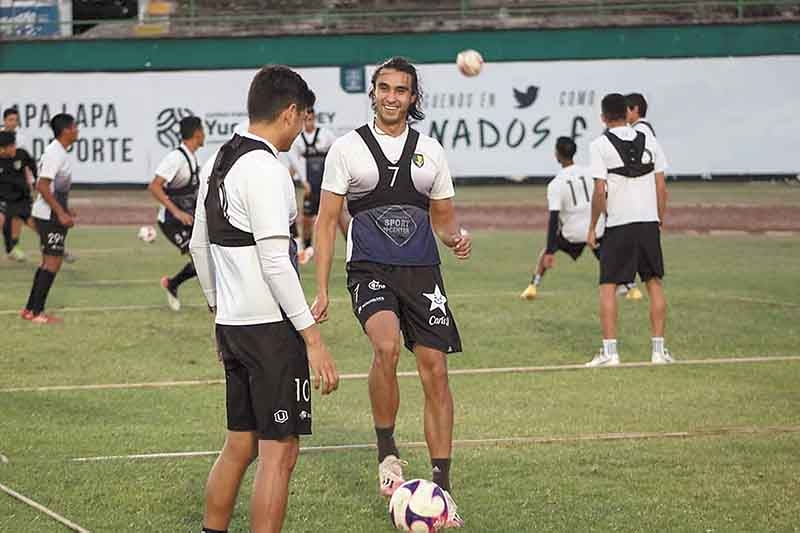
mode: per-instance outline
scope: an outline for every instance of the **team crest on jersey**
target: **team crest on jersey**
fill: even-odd
[[[17,171],[19,171],[22,167],[22,161],[18,160],[15,160],[13,164],[14,169]]]
[[[415,165],[419,168],[423,167],[425,161],[424,160],[424,155],[420,153],[415,153],[413,156],[412,160]]]

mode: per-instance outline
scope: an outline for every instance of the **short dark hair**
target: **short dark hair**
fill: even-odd
[[[16,132],[11,131],[0,130],[0,148],[4,148],[10,145],[15,144],[16,140]]]
[[[254,77],[249,88],[247,106],[250,123],[260,121],[271,122],[275,120],[282,111],[292,104],[296,105],[301,112],[313,107],[316,97],[303,78],[294,71],[284,65],[269,65],[262,68]]]
[[[186,140],[191,138],[197,130],[202,130],[203,126],[202,122],[200,118],[196,116],[188,116],[181,119],[179,124],[181,137],[182,140]]]
[[[59,113],[52,117],[50,121],[50,126],[53,132],[54,137],[57,138],[62,134],[65,129],[72,127],[75,123],[75,119],[72,115],[65,113]]]
[[[557,138],[556,145],[556,151],[559,156],[563,159],[568,160],[572,160],[577,150],[576,144],[572,138],[563,136]]]
[[[622,94],[616,93],[606,94],[602,100],[601,105],[602,114],[604,115],[607,120],[625,120],[627,107],[625,98]]]
[[[631,109],[638,108],[639,115],[643,118],[646,117],[648,106],[647,102],[644,96],[640,93],[630,93],[625,96],[626,104],[627,108]]]
[[[374,109],[375,85],[378,77],[383,69],[388,69],[395,70],[409,74],[412,78],[411,89],[411,93],[416,96],[416,101],[409,106],[408,115],[413,119],[419,121],[424,119],[425,115],[421,108],[422,104],[423,94],[419,83],[417,71],[414,65],[406,58],[399,56],[395,56],[385,61],[378,66],[372,76],[369,94]]]
[[[7,118],[9,116],[14,114],[19,115],[19,112],[17,107],[13,106],[14,107],[6,108],[3,112],[3,119]]]

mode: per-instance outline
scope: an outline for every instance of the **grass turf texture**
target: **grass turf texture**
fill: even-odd
[[[453,474],[456,495],[472,531],[794,531],[800,510],[798,434],[706,437],[696,439],[473,447],[457,449]],[[149,390],[0,393],[0,449],[12,462],[0,467],[0,481],[93,531],[196,531],[202,511],[202,489],[211,458],[78,464],[68,460],[80,456],[219,449],[223,437],[224,399],[221,385]],[[58,275],[48,307],[67,320],[63,326],[39,329],[14,316],[26,298],[35,266],[1,262],[0,311],[5,322],[0,387],[221,378],[211,347],[210,320],[195,280],[180,292],[184,303],[194,304],[178,314],[167,311],[158,277],[178,270],[185,262],[161,236],[152,246],[135,239],[136,228],[117,228],[79,228],[69,235],[69,247],[82,257]],[[776,362],[748,365],[642,368],[539,374],[452,377],[457,406],[456,439],[575,435],[599,432],[678,431],[736,426],[798,426],[800,362]],[[528,267],[545,240],[542,233],[475,232],[475,258],[463,264],[446,257],[444,267],[449,299],[462,331],[467,352],[451,359],[452,368],[582,363],[599,346],[596,310],[596,261],[588,253],[575,264],[561,253],[556,269],[546,276],[537,302],[522,302],[516,297],[529,281]],[[665,236],[669,308],[668,345],[678,358],[797,355],[799,295],[796,273],[800,252],[795,238]],[[304,454],[295,477],[286,531],[389,531],[385,504],[377,497],[373,450]],[[373,441],[365,381],[346,381],[332,398],[315,398],[315,435],[303,445],[366,443]],[[342,372],[366,372],[370,350],[348,306],[340,256],[333,281],[332,319],[322,330]],[[622,361],[645,361],[650,356],[646,304],[621,301],[620,349]],[[0,494],[0,531],[63,531],[59,525]],[[422,441],[420,389],[416,379],[404,379],[398,433],[402,441]],[[406,450],[410,475],[429,475],[424,449]],[[242,489],[232,531],[246,531],[249,484]],[[97,309],[106,306],[145,306],[134,310],[57,311],[59,307]],[[313,296],[313,270],[303,270],[307,294]],[[404,352],[400,368],[413,370],[413,357]],[[36,239],[26,230],[22,243],[30,251]]]

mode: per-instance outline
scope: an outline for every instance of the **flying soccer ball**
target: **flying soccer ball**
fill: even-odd
[[[460,52],[457,56],[456,63],[461,73],[466,76],[470,77],[477,76],[482,70],[484,62],[483,58],[480,53],[475,50],[470,49]]]
[[[448,504],[443,490],[436,484],[430,481],[419,479],[415,479],[406,482],[396,489],[389,502],[389,509],[390,521],[398,530],[429,533],[437,531],[445,525],[448,514]]]
[[[156,239],[157,235],[155,228],[152,226],[142,226],[139,230],[137,235],[139,239],[147,243],[152,243]]]

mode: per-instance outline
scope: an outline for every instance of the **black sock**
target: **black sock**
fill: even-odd
[[[308,248],[312,246],[312,239],[310,238],[306,238],[308,239],[304,239],[303,244],[304,244],[304,248]]]
[[[33,284],[26,308],[31,311],[36,315],[40,314],[44,309],[47,297],[56,275],[50,271],[40,268],[36,272]]]
[[[218,530],[205,527],[203,527],[202,532],[203,533],[227,533],[228,530]]]
[[[432,471],[432,481],[438,485],[443,489],[450,492],[450,483],[449,474],[451,461],[450,457],[445,459],[431,459]]]
[[[377,435],[378,457],[378,461],[381,462],[389,455],[393,455],[399,458],[399,453],[394,438],[394,425],[386,428],[381,428],[375,427],[376,437]]]
[[[297,225],[294,221],[290,226],[290,234],[292,238],[296,238],[298,235]]]
[[[12,243],[11,226],[10,222],[10,218],[7,218],[2,228],[5,245],[6,253],[10,253],[14,246]]]
[[[189,261],[180,272],[177,273],[173,278],[169,279],[169,287],[171,291],[176,292],[178,287],[184,282],[192,277],[196,276],[196,271],[192,261]]]

